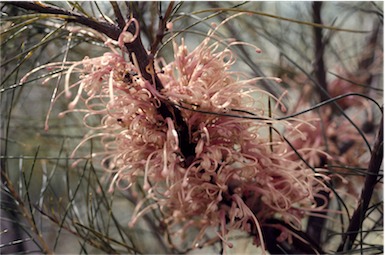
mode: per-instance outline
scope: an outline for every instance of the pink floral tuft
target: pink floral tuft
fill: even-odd
[[[105,149],[93,156],[102,156],[101,165],[112,178],[111,189],[116,185],[122,188],[129,188],[136,183],[141,183],[146,195],[136,208],[129,226],[134,225],[142,214],[159,207],[169,233],[188,237],[190,227],[200,230],[190,245],[197,247],[209,241],[204,237],[206,230],[214,229],[221,240],[232,248],[227,234],[232,230],[242,230],[256,237],[257,243],[264,247],[262,227],[267,219],[277,218],[299,230],[305,215],[325,210],[326,205],[316,206],[315,198],[320,191],[329,189],[323,184],[327,177],[308,168],[306,164],[294,156],[278,133],[271,142],[268,133],[270,125],[289,125],[287,121],[276,122],[267,117],[266,106],[267,98],[273,96],[254,86],[260,78],[244,80],[242,74],[231,71],[236,60],[230,48],[236,42],[231,42],[222,48],[223,42],[213,41],[214,32],[221,26],[217,26],[195,50],[189,52],[183,41],[179,46],[174,42],[174,61],[156,71],[164,87],[161,91],[156,91],[150,83],[142,77],[136,65],[127,61],[125,54],[114,51],[92,59],[88,58],[68,65],[65,94],[71,97],[71,91],[78,89],[69,105],[69,112],[76,111],[80,101],[84,103],[85,123],[90,116],[103,115],[100,125],[90,128],[94,131],[75,149],[74,153],[88,139],[100,137]],[[180,133],[175,121],[170,117],[164,118],[159,111],[159,106],[165,102],[170,106],[178,108],[188,128],[188,145],[195,147],[193,155],[183,155]],[[78,81],[70,85],[70,75],[80,73]],[[251,113],[261,116],[261,120],[250,120]],[[60,67],[63,63],[59,63],[50,67]]]

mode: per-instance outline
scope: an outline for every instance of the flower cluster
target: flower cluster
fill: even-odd
[[[69,107],[68,112],[75,111],[80,100],[84,103],[85,123],[90,116],[103,115],[100,125],[91,127],[94,133],[86,138],[79,146],[89,139],[100,137],[105,150],[95,154],[102,156],[101,164],[112,179],[111,190],[116,184],[121,188],[129,188],[136,183],[142,183],[146,196],[137,206],[130,224],[134,225],[141,215],[155,208],[160,208],[164,222],[170,233],[185,236],[193,226],[200,230],[191,245],[200,246],[206,241],[204,235],[208,229],[215,229],[218,237],[231,248],[228,236],[230,230],[242,230],[256,237],[256,243],[264,247],[262,227],[267,219],[277,218],[299,230],[305,215],[324,210],[326,205],[317,206],[315,199],[320,190],[329,190],[324,184],[327,177],[311,169],[299,159],[294,159],[277,130],[273,140],[269,139],[268,130],[276,122],[266,116],[265,99],[273,96],[255,86],[259,78],[245,80],[240,73],[235,72],[231,69],[236,60],[231,50],[234,41],[223,47],[224,41],[213,41],[215,30],[211,30],[204,41],[190,53],[182,40],[180,45],[174,42],[174,61],[156,70],[164,88],[158,92],[151,83],[142,77],[134,55],[132,63],[127,60],[127,55],[113,50],[98,58],[88,59],[68,64],[65,94],[71,97],[71,91],[77,88],[77,92]],[[190,146],[195,146],[192,155],[182,154],[181,132],[174,119],[162,115],[159,110],[160,105],[165,103],[178,109],[188,129],[187,136]],[[75,73],[80,73],[78,82],[70,84],[70,76]],[[290,234],[282,232],[283,239]],[[260,116],[259,121],[251,117]],[[286,120],[279,124],[288,125]]]
[[[247,116],[246,112],[252,112],[264,116],[263,100],[255,100],[255,94],[272,96],[251,86],[257,79],[243,80],[229,69],[235,61],[229,48],[216,52],[219,43],[209,44],[209,37],[190,54],[183,42],[179,47],[174,44],[175,60],[164,68],[160,77],[165,87],[163,94],[178,105],[190,106],[193,110],[181,110],[188,124],[190,138],[196,145],[194,162],[186,169],[180,169],[180,175],[173,179],[174,184],[168,187],[166,199],[162,203],[166,215],[170,215],[166,222],[178,225],[183,222],[182,231],[188,226],[195,225],[201,229],[200,235],[210,226],[219,226],[219,237],[225,240],[228,230],[239,229],[257,234],[261,237],[262,233],[258,227],[267,219],[277,216],[297,228],[301,228],[301,220],[306,211],[315,211],[319,209],[314,208],[314,198],[320,189],[327,189],[313,172],[303,162],[290,160],[290,152],[285,150],[285,143],[275,140],[274,151],[270,150],[272,144],[262,130],[267,130],[269,121],[256,121],[245,118],[236,118],[225,113],[236,112],[240,116]]]
[[[331,173],[329,177],[335,177],[333,181],[334,187],[343,190],[348,189],[347,195],[356,201],[360,194],[365,175],[354,174],[354,169],[367,168],[370,158],[370,145],[374,143],[375,137],[373,132],[378,124],[378,117],[371,103],[364,97],[366,88],[361,84],[370,84],[377,71],[376,69],[379,64],[377,59],[369,68],[363,68],[362,63],[367,63],[361,60],[355,65],[359,67],[355,72],[349,72],[340,68],[336,68],[337,77],[330,80],[327,84],[327,92],[335,101],[328,104],[323,104],[320,112],[319,109],[301,114],[298,118],[306,122],[306,126],[301,123],[295,127],[292,135],[288,135],[289,141],[299,155],[311,165],[317,167],[327,167]],[[296,94],[297,90],[300,83],[301,96],[289,113],[297,113],[311,108],[309,102],[313,100],[312,83],[305,74],[296,74],[291,78],[283,76],[283,82],[289,85],[291,93]],[[366,53],[356,59],[367,59]],[[287,126],[286,133],[290,133],[290,126]],[[298,158],[293,151],[293,159]],[[342,179],[343,185],[339,185]],[[377,97],[374,92],[373,98]]]

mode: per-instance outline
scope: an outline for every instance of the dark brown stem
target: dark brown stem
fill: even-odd
[[[174,4],[174,2],[170,2],[165,14],[164,17],[160,17],[159,23],[158,26],[158,30],[154,41],[152,45],[151,46],[151,54],[155,55],[157,48],[157,47],[162,40],[164,36],[164,32],[166,28],[166,23],[170,16],[172,12]]]
[[[327,95],[323,92],[326,90],[326,74],[325,69],[324,58],[323,60],[325,46],[324,45],[322,33],[322,28],[318,27],[314,27],[314,42],[315,46],[314,51],[315,54],[314,71],[318,85],[324,89],[319,88],[320,101],[324,101],[328,99]],[[321,14],[322,2],[316,1],[312,4],[313,12],[313,22],[317,24],[322,24]]]
[[[369,37],[365,47],[362,53],[362,58],[358,63],[358,74],[362,77],[366,77],[362,81],[363,84],[371,84],[374,75],[371,72],[371,67],[375,61],[376,54],[377,48],[378,50],[377,40],[380,33],[381,26],[380,23],[376,23],[378,24],[374,24],[373,32],[372,33],[370,37]],[[366,88],[364,93],[369,93],[370,88]]]
[[[324,44],[322,34],[322,28],[314,27],[314,53],[315,57],[314,68],[315,77],[319,87],[319,93],[321,102],[329,99],[324,92],[326,89],[326,75],[324,62],[323,58],[324,54]],[[325,218],[321,217],[309,216],[306,232],[309,236],[312,236],[313,240],[318,243],[321,243],[322,235],[322,230],[324,226],[325,222]],[[313,11],[313,21],[318,24],[322,24],[321,14],[322,2],[316,2],[318,1],[312,3]],[[321,206],[324,202],[324,200],[318,197],[315,199],[318,206]],[[329,193],[322,191],[318,194],[323,197],[329,198]],[[322,158],[322,162],[320,166],[323,166],[327,163],[325,158]],[[321,213],[326,215],[326,212]]]
[[[125,25],[125,19],[124,19],[119,7],[116,1],[110,1],[111,6],[112,5],[114,13],[116,17],[116,20],[121,30],[122,29],[123,29]]]
[[[102,33],[103,33],[109,37],[114,40],[118,40],[119,34],[120,36],[121,31],[116,25],[109,23],[101,21],[97,21],[89,18],[81,14],[80,14],[53,6],[47,5],[40,2],[37,3],[33,2],[20,2],[14,1],[16,2],[9,2],[9,4],[19,7],[26,10],[34,11],[40,13],[51,14],[64,15],[69,18],[63,18],[70,22],[75,22],[86,26],[94,29]]]
[[[370,201],[372,197],[373,191],[377,183],[378,175],[382,163],[383,157],[383,115],[382,117],[380,127],[373,149],[371,157],[368,168],[364,186],[360,197],[359,204],[352,217],[348,228],[345,235],[343,237],[343,241],[338,249],[338,253],[339,252],[347,251],[351,249],[360,229],[365,218],[365,214],[368,208]]]
[[[22,8],[26,10],[34,11],[40,13],[50,14],[65,15],[65,17],[58,17],[66,20],[69,22],[75,22],[84,25],[102,33],[114,40],[118,40],[119,36],[123,30],[114,24],[109,23],[101,21],[97,21],[89,18],[81,14],[70,11],[53,6],[47,5],[41,3],[27,2],[10,2],[9,4]],[[144,47],[141,40],[140,35],[132,42],[124,44],[130,54],[135,53],[143,78],[153,84],[153,76],[147,71],[147,67],[150,62],[147,52]],[[163,87],[160,81],[155,74],[155,85],[158,90],[162,89]],[[134,23],[132,23],[127,30],[134,34],[138,28],[135,27]],[[123,17],[118,14],[118,20],[122,21]]]
[[[266,247],[270,254],[325,254],[325,253],[320,246],[319,243],[313,240],[312,236],[305,233],[294,228],[288,224],[280,220],[276,219],[268,219],[264,224],[262,228],[266,242]],[[279,225],[285,228],[290,232],[295,233],[292,237],[290,244],[287,240],[283,241],[277,241],[277,238],[281,235],[281,231],[275,225]]]

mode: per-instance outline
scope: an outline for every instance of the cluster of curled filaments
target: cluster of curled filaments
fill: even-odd
[[[242,230],[256,237],[256,244],[265,248],[261,229],[267,219],[276,218],[300,230],[303,217],[324,210],[326,205],[318,206],[314,200],[322,190],[329,190],[323,183],[328,177],[316,172],[299,159],[295,158],[279,135],[269,136],[268,129],[276,123],[267,117],[266,105],[267,99],[275,97],[256,87],[255,83],[262,78],[244,79],[242,74],[231,70],[236,60],[230,47],[240,42],[213,40],[219,26],[209,32],[200,45],[190,52],[183,42],[179,45],[174,41],[174,61],[162,67],[155,65],[155,71],[164,87],[159,91],[141,75],[135,55],[128,56],[122,46],[139,35],[123,33],[116,44],[122,47],[120,51],[111,46],[111,51],[98,58],[85,58],[80,61],[65,64],[66,72],[66,85],[59,97],[64,94],[72,99],[68,110],[60,115],[76,111],[84,112],[84,122],[92,132],[79,144],[74,153],[90,139],[100,137],[104,151],[94,152],[93,159],[100,158],[101,164],[111,181],[111,188],[132,189],[139,184],[146,194],[136,207],[129,226],[133,226],[142,215],[153,209],[160,210],[169,233],[184,237],[188,235],[190,227],[199,230],[191,245],[199,246],[204,244],[206,231],[214,230],[218,238],[232,248],[227,234],[232,230]],[[195,146],[192,155],[182,155],[180,133],[174,119],[161,114],[159,108],[164,102],[178,109],[188,129],[187,133],[189,144]],[[245,118],[237,118],[225,113],[245,115],[251,112],[266,119],[257,121]],[[102,117],[98,126],[89,126],[88,118],[96,115]],[[278,122],[295,131],[294,119]],[[63,63],[50,64],[49,68],[63,68]],[[281,239],[289,238],[290,234],[282,230]],[[75,82],[69,82],[76,73],[79,79]],[[308,125],[302,119],[301,126]],[[281,103],[276,98],[276,105]]]

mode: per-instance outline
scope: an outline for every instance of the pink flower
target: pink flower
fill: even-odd
[[[260,98],[273,96],[253,86],[260,78],[244,80],[242,74],[232,71],[233,65],[236,61],[230,47],[239,42],[231,42],[223,47],[224,42],[212,41],[218,25],[195,50],[189,52],[183,41],[179,46],[174,42],[174,61],[157,71],[164,87],[162,91],[155,91],[151,84],[143,78],[135,65],[127,61],[125,54],[114,51],[92,59],[86,58],[67,67],[66,87],[63,93],[69,96],[77,87],[77,91],[69,106],[69,112],[74,111],[81,101],[84,105],[85,120],[94,115],[102,116],[102,122],[96,127],[89,127],[94,131],[75,150],[87,140],[99,136],[105,149],[93,155],[94,159],[100,157],[101,165],[112,178],[111,189],[116,185],[126,189],[140,182],[147,195],[136,207],[130,226],[134,225],[142,214],[159,207],[164,217],[163,221],[171,234],[181,234],[182,242],[189,241],[189,229],[194,227],[200,230],[191,245],[198,247],[209,241],[204,238],[207,229],[216,229],[217,237],[229,246],[228,233],[232,230],[242,230],[256,237],[258,243],[265,249],[261,228],[268,218],[278,218],[296,228],[301,228],[301,221],[308,214],[323,210],[326,205],[316,208],[315,198],[319,190],[329,190],[323,183],[327,177],[310,169],[301,161],[293,158],[279,134],[274,136],[273,147],[266,134],[270,123],[276,124],[267,117],[265,103]],[[195,145],[195,154],[187,158],[181,153],[179,133],[173,119],[169,117],[165,118],[159,113],[160,99],[178,107],[188,128],[188,140]],[[70,75],[80,73],[78,81],[70,85]],[[248,118],[251,113],[265,118],[257,121]],[[287,121],[281,121],[281,125],[288,125]],[[146,201],[153,202],[144,207]],[[237,115],[244,118],[233,117]]]

